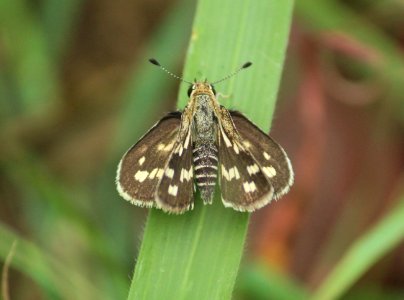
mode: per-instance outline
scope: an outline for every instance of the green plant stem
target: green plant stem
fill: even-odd
[[[186,79],[191,80],[195,77],[201,81],[207,77],[212,80],[221,78],[234,70],[247,60],[255,63],[252,68],[222,83],[216,89],[223,94],[231,96],[224,101],[227,107],[240,109],[250,117],[261,127],[267,130],[273,113],[284,57],[286,44],[288,37],[293,1],[271,1],[263,0],[251,2],[226,0],[218,2],[213,0],[199,1],[193,28],[184,75]],[[249,215],[223,208],[218,191],[213,206],[203,206],[200,199],[196,197],[194,210],[180,216],[169,215],[157,210],[151,210],[146,226],[143,240],[129,294],[128,299],[202,299],[230,299],[234,286],[244,247]],[[185,84],[180,89],[180,108],[186,103]]]

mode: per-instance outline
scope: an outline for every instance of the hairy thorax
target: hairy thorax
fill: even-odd
[[[212,104],[209,95],[196,95],[195,113],[194,118],[194,139],[195,143],[198,143],[198,140],[202,140],[205,142],[210,142],[215,143],[215,132],[216,128],[214,118],[214,113]]]

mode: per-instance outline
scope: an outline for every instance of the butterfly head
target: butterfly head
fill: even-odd
[[[188,96],[190,97],[191,95],[195,96],[198,95],[202,95],[202,94],[214,96],[216,95],[216,92],[213,85],[206,81],[204,82],[196,82],[190,85],[188,89]]]

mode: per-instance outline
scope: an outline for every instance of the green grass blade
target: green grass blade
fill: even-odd
[[[32,243],[25,240],[2,223],[0,223],[0,259],[4,261],[8,255],[13,242],[17,241],[14,254],[11,263],[11,267],[15,268],[35,281],[49,297],[49,299],[103,299],[100,290],[93,286],[88,279],[83,276],[72,269],[67,264],[63,264],[47,253],[43,251]]]
[[[249,60],[256,63],[252,68],[218,86],[217,91],[232,97],[222,102],[228,107],[236,108],[244,112],[263,128],[268,129],[273,112],[283,63],[286,44],[288,37],[293,1],[255,1],[253,6],[250,1],[219,1],[208,0],[199,2],[185,68],[185,78],[192,80],[195,76],[199,79],[207,78],[214,80],[224,76]],[[232,294],[244,246],[249,214],[236,212],[223,206],[218,196],[212,206],[203,206],[197,197],[194,211],[180,216],[169,215],[156,210],[150,212],[128,299],[170,299],[230,299]],[[181,86],[180,107],[185,103],[185,86]]]
[[[323,300],[332,299],[337,299],[342,295],[376,262],[384,255],[390,251],[404,240],[404,196],[401,199],[393,209],[371,230],[360,238],[349,248],[347,252],[333,270],[313,294],[313,299]]]

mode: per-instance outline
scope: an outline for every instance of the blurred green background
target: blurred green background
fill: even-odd
[[[179,83],[147,63],[148,57],[156,57],[169,69],[180,75],[189,40],[196,1],[136,1],[0,0],[0,258],[2,262],[2,298],[15,299],[126,299],[148,210],[132,206],[118,196],[114,185],[116,166],[122,154],[164,113],[174,109]],[[328,299],[404,299],[404,125],[404,2],[400,0],[378,1],[325,1],[303,0],[296,3],[286,62],[271,133],[284,147],[291,157],[296,175],[295,185],[287,196],[252,215],[245,255],[234,294],[234,299],[296,299],[305,298]]]

